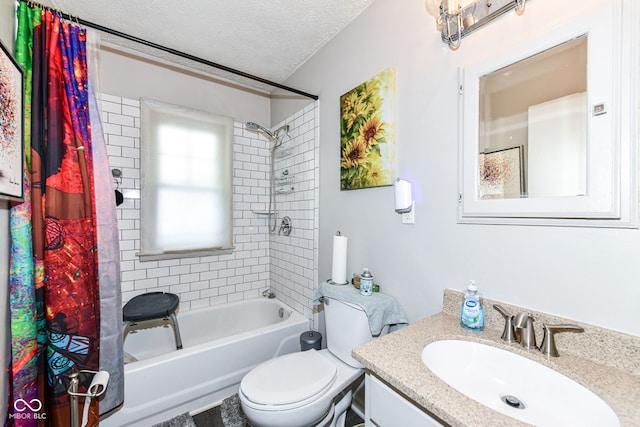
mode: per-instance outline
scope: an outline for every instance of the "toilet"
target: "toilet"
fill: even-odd
[[[354,383],[362,378],[364,366],[350,356],[352,349],[373,339],[366,312],[359,306],[336,299],[324,297],[324,304],[327,348],[322,350],[311,349],[306,351],[288,354],[270,360],[258,366],[244,376],[240,384],[239,395],[243,411],[252,424],[258,427],[343,426],[347,409],[351,406]]]

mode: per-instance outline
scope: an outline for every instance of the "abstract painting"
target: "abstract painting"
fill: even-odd
[[[394,121],[395,74],[393,69],[389,68],[344,94],[340,98],[340,190],[349,190],[392,185],[395,178],[395,162],[396,154],[395,150]]]
[[[9,53],[4,45],[0,41],[0,168],[0,199],[7,199],[17,201],[21,201],[23,197],[23,174],[24,170],[23,141],[23,84],[22,69]]]
[[[479,154],[479,164],[480,178],[479,195],[480,199],[495,199],[518,198],[523,197],[524,191],[522,146]]]

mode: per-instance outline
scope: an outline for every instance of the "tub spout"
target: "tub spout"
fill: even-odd
[[[262,296],[267,298],[271,299],[275,298],[275,294],[274,293],[269,290],[271,289],[266,289],[266,290],[262,292]]]

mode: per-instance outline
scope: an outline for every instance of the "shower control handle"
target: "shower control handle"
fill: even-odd
[[[288,236],[291,234],[292,229],[292,225],[291,218],[288,216],[284,216],[281,221],[281,224],[279,228],[278,233],[283,235]]]

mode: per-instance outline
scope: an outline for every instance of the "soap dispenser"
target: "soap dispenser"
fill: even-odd
[[[477,291],[477,287],[473,279],[468,286],[463,298],[460,313],[460,323],[463,328],[479,331],[484,330],[484,310],[482,306],[481,298]]]

